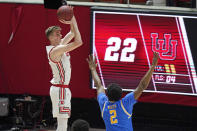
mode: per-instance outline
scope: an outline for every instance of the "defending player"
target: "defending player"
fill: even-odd
[[[46,35],[51,45],[46,47],[50,66],[51,66],[52,71],[53,75],[53,79],[51,81],[52,85],[50,89],[50,95],[52,103],[53,115],[53,117],[56,117],[57,119],[58,124],[57,131],[67,131],[67,123],[68,119],[70,116],[71,108],[71,104],[70,102],[71,98],[71,94],[70,90],[68,86],[70,81],[71,74],[70,57],[69,52],[77,48],[82,45],[81,35],[80,34],[75,17],[73,16],[72,20],[70,21],[60,21],[65,24],[70,24],[70,31],[62,40],[61,28],[58,26],[53,26],[49,27],[46,31]],[[75,38],[73,42],[69,43],[73,38]]]
[[[158,53],[154,53],[154,55],[152,65],[148,71],[142,79],[139,84],[135,91],[128,94],[123,98],[121,99],[122,94],[122,90],[121,87],[116,84],[110,84],[107,89],[106,91],[106,95],[105,96],[105,91],[100,79],[97,73],[96,68],[95,60],[94,60],[92,55],[89,56],[89,59],[87,59],[92,76],[94,81],[97,88],[97,97],[102,115],[106,127],[106,131],[133,131],[132,122],[131,120],[132,116],[133,105],[135,104],[137,99],[139,98],[143,91],[143,90],[147,88],[151,79],[154,69],[157,64],[158,60]]]

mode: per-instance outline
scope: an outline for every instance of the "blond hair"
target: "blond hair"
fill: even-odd
[[[61,27],[57,26],[51,26],[49,27],[45,30],[45,34],[48,39],[49,37],[49,35],[55,30],[61,30]]]

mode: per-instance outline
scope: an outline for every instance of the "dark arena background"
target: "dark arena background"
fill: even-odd
[[[127,3],[123,1],[120,3],[110,1],[83,0],[85,1],[67,1],[70,5],[74,6],[74,12],[84,45],[70,53],[71,57],[72,73],[69,87],[70,87],[72,94],[71,104],[72,108],[71,117],[68,123],[70,127],[76,119],[84,119],[89,123],[92,131],[96,131],[105,130],[105,126],[100,114],[99,106],[96,97],[96,91],[90,73],[86,59],[90,53],[93,53],[98,64],[98,72],[105,87],[112,82],[118,83],[122,86],[124,91],[123,96],[135,89],[151,64],[154,51],[159,53],[159,60],[158,65],[155,69],[150,83],[148,87],[134,106],[132,119],[134,131],[197,131],[197,78],[196,74],[197,66],[197,10],[194,5],[195,1],[187,1],[186,4],[178,2],[175,5],[167,0],[166,6],[150,6],[143,4],[144,0]],[[63,35],[69,31],[69,26],[61,24],[57,19],[56,10],[61,4],[60,0],[55,2],[52,0],[34,0],[31,2],[27,0],[16,0],[18,1],[0,0],[0,14],[1,18],[0,23],[0,130],[38,130],[42,131],[49,130],[54,131],[57,125],[56,120],[52,116],[51,101],[49,96],[50,82],[52,75],[48,61],[46,51],[46,47],[49,43],[45,35],[45,29],[51,25],[61,25]],[[169,7],[178,5],[185,7]]]

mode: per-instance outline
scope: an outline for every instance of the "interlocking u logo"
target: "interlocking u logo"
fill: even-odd
[[[158,33],[151,33],[152,43],[152,49],[154,52],[158,52],[159,54],[160,59],[165,60],[174,60],[176,57],[176,51],[177,41],[175,40],[171,40],[171,34],[164,34],[164,39],[158,39]]]

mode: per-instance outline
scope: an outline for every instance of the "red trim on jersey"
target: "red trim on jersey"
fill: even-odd
[[[62,85],[64,82],[64,76],[62,64],[61,66],[59,62],[57,63],[60,70],[60,74],[62,79],[61,80]]]
[[[60,108],[60,112],[65,112],[69,113],[70,111],[70,109],[69,108],[61,107]]]
[[[51,54],[50,56],[52,50],[55,48],[53,47],[49,52],[49,59],[54,63],[59,63],[55,61],[54,62],[51,58]]]
[[[60,63],[59,61],[61,69],[63,78],[63,82],[65,82],[65,70],[64,70],[62,61],[60,59]]]

